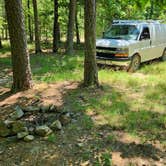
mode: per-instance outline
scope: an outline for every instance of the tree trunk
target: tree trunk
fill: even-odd
[[[60,44],[61,38],[60,29],[60,25],[58,21],[58,40]]]
[[[96,61],[96,4],[95,0],[85,0],[85,22],[85,52],[84,69],[84,86],[99,86],[98,79],[98,75]]]
[[[78,15],[77,8],[76,9],[75,19],[76,33],[76,40],[77,44],[80,44],[80,40],[79,29],[78,17],[76,16]]]
[[[17,92],[17,91],[26,90],[32,87],[32,82],[30,65],[29,60],[29,54],[27,48],[27,43],[25,30],[24,19],[23,13],[22,4],[20,0],[12,0],[12,2],[11,4],[11,0],[5,0],[5,5],[7,16],[8,25],[10,38],[11,48],[12,59],[13,75],[13,80],[12,91]]]
[[[4,40],[5,39],[5,35],[4,30],[5,32],[4,27],[3,25],[2,34],[2,39]]]
[[[70,0],[69,9],[69,15],[68,26],[67,35],[66,50],[66,54],[72,55],[73,53],[73,45],[74,29],[75,20],[76,6],[76,0]]]
[[[37,1],[35,0],[33,0],[33,4],[34,16],[35,30],[35,51],[36,53],[40,53],[41,52],[40,39],[39,27],[38,14],[37,5]]]
[[[59,36],[60,38],[59,30],[58,15],[58,0],[54,0],[54,19],[53,34],[53,52],[56,53],[58,52],[59,42]]]
[[[1,36],[0,38],[0,49],[2,49],[3,48],[2,43]]]
[[[8,27],[9,26],[5,25],[5,39],[8,40]]]
[[[150,17],[148,18],[153,19],[154,9],[154,0],[150,0],[151,7],[150,8]]]
[[[27,1],[28,13],[28,26],[29,38],[30,42],[33,42],[33,37],[32,30],[31,21],[30,8],[30,0]]]

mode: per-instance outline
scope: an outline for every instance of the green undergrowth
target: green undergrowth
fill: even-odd
[[[77,112],[82,112],[85,114],[90,115],[94,126],[102,126],[106,125],[114,130],[118,130],[127,132],[132,135],[136,135],[142,139],[149,140],[159,140],[162,142],[164,142],[166,134],[165,130],[166,118],[165,113],[156,112],[152,109],[144,109],[144,105],[142,107],[140,102],[137,106],[137,109],[130,106],[133,104],[131,100],[130,102],[128,94],[124,94],[123,92],[118,92],[117,89],[113,88],[108,85],[104,85],[102,89],[79,89],[75,90],[69,95],[69,99],[73,109]],[[87,126],[92,126],[92,122],[85,117],[83,125],[86,129]]]
[[[163,142],[166,135],[165,131],[166,123],[166,81],[166,62],[161,62],[157,61],[151,64],[143,64],[139,70],[135,73],[128,73],[122,70],[116,71],[112,68],[99,68],[99,79],[102,89],[86,89],[79,88],[69,93],[69,96],[72,109],[78,112],[84,112],[85,114],[80,122],[85,129],[89,130],[96,126],[103,125],[107,125],[114,129],[122,130],[131,134],[132,135],[136,135],[142,138],[149,139],[158,139]],[[43,53],[38,55],[32,54],[30,58],[34,82],[54,83],[58,81],[77,81],[79,82],[83,80],[83,66],[84,54],[82,50],[77,50],[74,55],[71,56],[62,54]],[[0,62],[1,66],[8,68],[12,65],[9,57],[1,57]],[[6,47],[4,51],[1,51],[1,54],[5,54],[5,52],[10,50]],[[29,47],[34,48],[30,44]]]
[[[38,81],[47,82],[63,81],[66,80],[80,80],[82,79],[83,65],[83,57],[81,57],[77,55],[72,56],[64,55],[54,55],[48,56],[50,55],[39,54],[41,55],[33,56],[31,58],[31,62],[34,79]]]

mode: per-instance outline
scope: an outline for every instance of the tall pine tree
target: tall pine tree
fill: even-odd
[[[12,59],[13,76],[13,80],[12,91],[17,92],[17,91],[26,90],[32,87],[32,82],[30,65],[29,60],[29,54],[27,48],[27,43],[25,30],[24,19],[23,13],[22,4],[20,0],[12,0],[12,2],[11,4],[11,0],[5,0],[5,6],[7,17],[9,31],[11,47]]]
[[[98,80],[98,76],[96,60],[96,1],[94,0],[85,0],[85,16],[84,20],[85,24],[85,52],[84,69],[84,85],[87,86],[97,86],[99,85]]]

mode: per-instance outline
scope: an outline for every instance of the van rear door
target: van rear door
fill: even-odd
[[[166,36],[165,38],[166,30],[166,26],[163,24],[153,24],[155,25],[151,25],[152,42],[152,53],[153,59],[156,58],[161,57],[165,48],[166,48]]]

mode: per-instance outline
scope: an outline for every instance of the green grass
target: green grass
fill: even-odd
[[[80,89],[79,88],[73,91],[68,94],[71,102],[71,107],[77,112],[83,112],[86,114],[80,122],[84,128],[88,130],[92,128],[96,125],[106,124],[116,129],[122,129],[131,134],[133,134],[146,139],[158,139],[162,142],[164,139],[166,123],[166,113],[165,115],[166,107],[166,62],[158,62],[151,64],[145,64],[135,73],[128,73],[124,71],[115,71],[108,69],[99,69],[99,81],[103,86],[103,90],[97,90],[92,88]],[[38,82],[53,83],[60,81],[64,81],[68,80],[73,81],[83,81],[83,51],[76,51],[75,55],[71,56],[59,54],[50,54],[46,53],[35,55],[31,55],[31,64],[34,81]],[[10,58],[4,57],[0,59],[0,64],[4,67],[10,68],[11,64]],[[8,54],[9,49],[6,45],[5,48],[1,51],[1,55]],[[96,117],[91,116],[89,119],[89,114],[93,112]],[[93,118],[100,119],[93,122]],[[84,100],[79,99],[81,95]],[[28,46],[33,49],[33,45]]]
[[[79,55],[72,56],[50,55],[46,55],[40,54],[42,55],[32,56],[31,59],[31,63],[33,70],[32,69],[34,79],[38,81],[47,82],[51,82],[67,80],[81,80],[82,78],[82,70],[83,66],[82,59],[84,58],[77,56]]]

